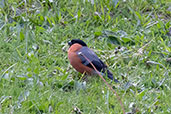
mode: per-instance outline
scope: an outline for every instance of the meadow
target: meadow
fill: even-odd
[[[119,96],[124,106],[125,112],[128,114],[171,114],[171,0],[34,0],[0,0],[0,114],[89,114],[122,114],[123,110],[115,94],[108,88],[100,77],[89,77],[87,83],[82,80],[83,75],[75,71],[69,63],[67,55],[68,46],[67,42],[73,39],[83,39],[87,44],[108,66],[114,75],[119,81],[119,83],[111,82],[108,78],[104,77],[108,83],[112,86]]]

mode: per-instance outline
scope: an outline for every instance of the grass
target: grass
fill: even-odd
[[[166,114],[171,112],[171,97],[170,87],[171,76],[170,63],[165,60],[171,57],[171,13],[170,0],[119,0],[74,0],[70,1],[66,0],[61,1],[45,0],[39,0],[35,1],[31,0],[24,1],[12,0],[1,0],[0,5],[0,94],[0,113],[28,114],[29,113],[57,113],[55,114],[79,113],[79,109],[83,113],[87,114],[122,113],[121,107],[115,95],[111,92],[100,78],[91,77],[86,84],[79,79],[82,75],[76,72],[69,63],[67,57],[67,42],[74,38],[78,38],[85,41],[109,67],[109,68],[120,82],[120,84],[111,83],[121,98],[126,112],[138,113],[149,113]],[[110,81],[106,78],[108,82]]]

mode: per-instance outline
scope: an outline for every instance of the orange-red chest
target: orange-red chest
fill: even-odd
[[[68,51],[68,58],[70,62],[70,63],[78,72],[83,73],[85,72],[89,74],[92,74],[94,70],[93,69],[88,67],[83,64],[82,64],[81,60],[77,54],[77,50],[78,52],[82,47],[82,46],[78,44],[75,44],[71,46]]]

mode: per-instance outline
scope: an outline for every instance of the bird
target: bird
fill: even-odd
[[[107,75],[108,78],[112,81],[113,81],[113,75],[109,69],[108,68],[106,64],[104,64],[100,58],[96,55],[94,51],[91,50],[83,40],[77,39],[72,39],[72,40],[68,42],[69,47],[68,52],[68,57],[69,61],[73,68],[77,69],[75,70],[83,74],[84,73],[88,74],[89,75],[94,75],[99,73],[103,76]],[[95,70],[91,64],[91,63],[96,67],[97,71]],[[114,79],[115,82],[120,82],[116,79]]]

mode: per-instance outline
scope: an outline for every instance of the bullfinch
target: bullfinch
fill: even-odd
[[[103,76],[107,75],[109,79],[113,80],[113,74],[110,72],[106,64],[104,64],[104,61],[103,63],[96,54],[91,49],[87,47],[87,44],[83,41],[79,39],[72,39],[72,40],[68,42],[69,47],[70,45],[68,52],[68,58],[70,62],[70,63],[77,71],[81,73],[85,73],[91,75],[97,74],[97,73],[94,69],[92,65],[91,66],[90,62],[95,66],[99,73]],[[118,80],[116,79],[114,79],[115,82],[118,82]],[[89,61],[87,59],[88,57]]]

